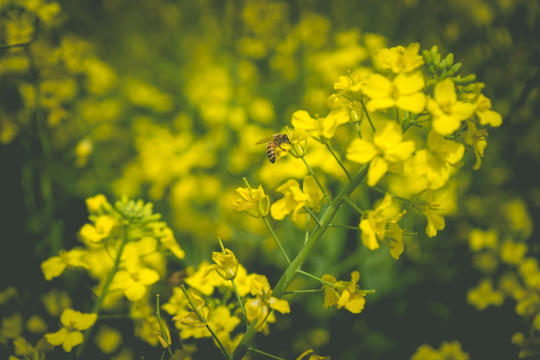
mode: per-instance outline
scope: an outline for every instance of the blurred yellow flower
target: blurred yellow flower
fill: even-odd
[[[60,321],[63,326],[60,330],[54,333],[49,333],[45,335],[46,340],[52,345],[57,346],[61,344],[65,352],[71,352],[72,348],[82,343],[83,341],[83,335],[81,331],[88,329],[97,321],[97,314],[94,313],[86,314],[68,308],[63,311],[61,316]]]
[[[42,262],[41,267],[44,276],[47,281],[51,280],[56,277],[60,276],[64,271],[68,267],[72,268],[79,267],[86,268],[90,268],[84,257],[88,251],[80,248],[75,248],[69,251],[61,250],[58,256],[54,256]]]
[[[115,275],[111,288],[122,290],[125,296],[131,301],[137,301],[143,298],[146,293],[148,286],[153,284],[159,280],[159,274],[154,270],[147,268],[141,266],[139,259],[136,255],[127,257],[125,264],[125,270],[119,270]]]
[[[402,46],[393,47],[388,49],[381,49],[376,52],[375,57],[375,61],[377,65],[384,69],[389,70],[397,74],[410,72],[424,64],[424,60],[422,56],[417,54],[421,46],[417,43],[411,43],[406,48]]]

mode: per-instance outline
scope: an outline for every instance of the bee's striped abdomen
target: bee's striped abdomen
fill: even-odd
[[[274,142],[269,142],[267,146],[267,156],[270,162],[273,163],[276,161],[276,151]]]

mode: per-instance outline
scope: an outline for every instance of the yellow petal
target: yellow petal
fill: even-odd
[[[311,117],[308,112],[303,110],[300,110],[293,113],[291,122],[294,128],[297,129],[314,130],[318,129],[318,124],[317,120]]]
[[[290,312],[290,308],[289,304],[286,300],[282,299],[278,299],[274,297],[271,297],[269,301],[270,307],[275,310],[285,314]]]
[[[362,219],[359,225],[360,228],[362,232],[361,237],[363,243],[368,249],[373,250],[378,249],[379,245],[375,234],[375,229],[373,229],[371,222],[367,219]]]
[[[371,162],[369,166],[368,173],[368,180],[367,182],[370,187],[376,185],[379,180],[385,175],[388,170],[388,163],[383,157],[377,156]]]
[[[371,143],[365,140],[361,139],[356,139],[352,141],[347,150],[347,154],[346,156],[349,160],[363,164],[364,164],[370,161],[376,156],[377,152],[375,146]]]
[[[373,141],[376,146],[380,149],[387,149],[392,147],[400,143],[402,139],[402,131],[400,125],[393,121],[387,121],[384,126],[376,131]]]
[[[393,147],[386,150],[384,154],[385,159],[392,163],[405,161],[411,156],[415,149],[415,145],[413,141],[409,140],[410,141],[405,141],[400,143]]]
[[[411,94],[416,93],[422,90],[425,84],[423,74],[418,71],[413,73],[407,74],[402,73],[397,76],[394,81],[394,85],[396,86],[398,90],[400,95],[403,94]]]
[[[83,336],[81,332],[79,331],[73,331],[75,332],[70,332],[62,344],[63,347],[66,352],[71,352],[72,348],[82,343],[83,341]]]
[[[379,74],[370,74],[366,79],[362,88],[363,92],[369,97],[373,99],[374,98],[384,98],[388,97],[391,91],[392,85],[391,81],[384,76]]]
[[[457,97],[454,84],[452,80],[447,78],[435,85],[434,93],[435,101],[440,104],[446,104],[450,103],[451,104],[457,102]]]
[[[425,94],[421,92],[417,92],[409,95],[401,95],[396,101],[396,106],[401,109],[407,111],[414,113],[419,113],[423,111],[426,105],[426,98]]]

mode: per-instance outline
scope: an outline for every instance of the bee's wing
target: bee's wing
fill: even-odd
[[[256,142],[255,145],[266,143],[267,143],[271,141],[273,141],[274,136],[269,136],[271,137],[264,138]]]

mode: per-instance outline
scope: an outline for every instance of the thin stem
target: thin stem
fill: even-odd
[[[118,251],[117,255],[112,268],[108,274],[103,286],[102,290],[92,309],[92,313],[95,313],[99,315],[105,296],[109,293],[109,288],[115,275],[118,270],[123,250],[128,241],[129,229],[130,224],[129,223],[124,226],[124,233]],[[81,345],[77,350],[76,356],[80,357],[82,354],[91,332],[94,327],[92,326],[85,331],[83,335],[84,337],[83,343]]]
[[[278,282],[274,289],[273,294],[276,298],[281,298],[296,274],[298,269],[300,269],[306,260],[312,249],[326,231],[331,221],[344,202],[344,198],[350,195],[362,182],[365,178],[367,173],[368,165],[364,165],[353,177],[350,182],[346,185],[330,203],[326,209],[321,219],[321,226],[313,231],[308,241],[297,254],[294,260],[290,263]],[[243,358],[257,333],[254,328],[254,323],[252,323],[245,333],[244,336],[234,351],[232,359],[239,360]]]
[[[159,328],[160,326],[161,337],[166,341],[167,345],[167,349],[172,360],[174,359],[174,356],[171,349],[170,342],[170,337],[169,333],[163,324],[160,313],[159,300],[159,294],[156,294],[156,315],[158,320]]]
[[[376,129],[373,124],[369,114],[365,105],[362,99],[360,99],[360,102],[365,113],[369,123],[371,127],[374,132],[376,131]]]
[[[307,289],[303,290],[284,291],[283,295],[289,295],[307,293],[314,293],[323,292],[323,289]]]
[[[262,218],[265,224],[269,230],[279,248],[288,264],[292,263],[291,262],[291,261],[287,255],[281,243],[274,232],[266,216],[263,216]]]
[[[286,360],[282,358],[268,353],[262,351],[251,347],[248,348],[249,351],[257,353],[273,359],[280,360]]]
[[[249,321],[248,321],[245,309],[236,285],[234,279],[231,279],[231,282],[238,301],[243,314],[244,321],[246,325],[246,327],[249,327]]]
[[[347,197],[345,197],[344,200],[356,211],[360,214],[362,215],[364,212],[363,210],[359,209],[355,203]]]
[[[354,230],[360,230],[360,228],[358,227],[348,225],[330,224],[329,223],[329,227],[340,228]]]
[[[333,286],[333,284],[323,280],[320,278],[314,275],[304,271],[300,269],[299,268],[296,272],[308,277],[309,277],[316,280],[317,281],[323,284],[330,285],[328,286]]]
[[[409,204],[411,204],[411,200],[393,194],[383,189],[376,186],[372,186],[371,188],[376,191],[383,194],[389,193],[393,198],[400,200]]]
[[[39,38],[37,37],[34,38],[26,42],[19,43],[13,44],[0,44],[0,50],[12,48],[19,47],[24,47],[34,42]]]
[[[207,321],[201,314],[194,304],[186,289],[184,284],[181,284],[181,289],[186,297],[189,303],[191,308],[198,318],[201,323],[205,323]],[[227,351],[217,336],[208,324],[206,323],[206,327],[209,331],[218,344],[226,358],[229,359],[231,358]]]
[[[327,201],[330,202],[330,199],[324,188],[320,182],[318,178],[305,159],[303,155],[301,158],[308,170],[311,175],[313,176],[319,187],[323,193]]]
[[[326,144],[325,144],[327,148],[338,163],[345,173],[348,179],[351,180],[351,177],[349,173],[342,162],[341,161],[337,156],[333,150],[331,146],[327,141]]]
[[[313,218],[317,223],[320,227],[321,224],[319,220],[313,212],[308,206],[304,206],[304,210],[305,209],[309,216],[313,217]]]
[[[306,222],[306,229],[304,239],[304,245],[309,239],[309,227],[311,215],[308,212]]]

